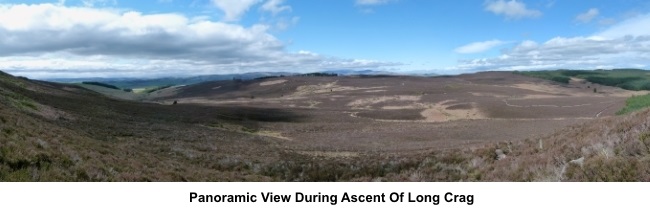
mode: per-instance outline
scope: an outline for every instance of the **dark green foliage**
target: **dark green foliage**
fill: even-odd
[[[279,75],[281,76],[266,76],[254,78],[254,80],[262,80],[267,79],[280,78],[285,76],[283,75]]]
[[[566,76],[559,72],[549,72],[551,71],[545,72],[540,72],[514,72],[520,74],[527,76],[545,79],[561,83],[569,83],[570,79],[570,77]]]
[[[558,82],[562,82],[566,81],[568,83],[571,77],[581,78],[593,83],[618,87],[628,90],[650,90],[650,72],[645,70],[633,69],[615,69],[613,70],[597,70],[593,71],[571,70],[542,71],[520,72],[515,72],[513,73],[534,77],[551,80]],[[630,97],[626,102],[626,106],[616,113],[620,115],[633,112],[645,108],[650,107],[650,95]],[[594,93],[598,92],[598,88],[593,88]]]
[[[570,79],[569,77],[558,76],[554,76],[550,78],[550,80],[563,83],[569,83]]]
[[[576,77],[582,75],[591,75],[598,74],[600,73],[590,71],[576,70],[563,70],[561,71],[560,71],[562,75],[572,77]]]
[[[306,74],[302,74],[298,76],[311,77],[335,77],[339,75],[335,73],[308,73]]]
[[[599,76],[588,76],[583,79],[585,79],[590,82],[604,85],[611,86],[619,87],[630,90],[639,90],[637,86],[634,86],[633,82],[644,80],[644,79],[645,78],[636,76],[626,77],[621,77],[616,75],[610,74],[611,75]]]
[[[104,83],[98,82],[82,82],[82,84],[94,85],[103,87],[113,89],[119,90],[121,89],[116,86]]]
[[[562,83],[569,83],[571,77],[584,79],[590,82],[604,85],[618,87],[629,90],[650,90],[650,72],[648,71],[636,69],[616,69],[612,70],[597,70],[593,71],[577,70],[565,70],[543,71],[514,72],[514,73],[528,76],[550,80]]]

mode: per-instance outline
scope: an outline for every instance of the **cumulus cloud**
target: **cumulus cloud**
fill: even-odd
[[[514,0],[506,1],[508,0],[499,0],[495,1],[491,0],[486,2],[485,6],[485,10],[493,13],[499,15],[503,15],[510,19],[531,18],[538,17],[542,15],[542,11],[528,9],[526,5],[522,2]]]
[[[476,42],[472,43],[456,48],[455,51],[457,53],[464,54],[468,54],[479,53],[484,52],[493,48],[504,44],[505,42],[498,40],[488,40],[490,41]]]
[[[228,21],[234,21],[238,20],[253,6],[261,2],[261,0],[210,0],[214,5],[223,11],[225,15],[224,19]]]
[[[138,12],[119,12],[91,8],[63,7],[47,4],[41,5],[20,5],[0,6],[0,34],[5,35],[0,38],[0,43],[3,47],[0,51],[2,56],[60,51],[81,55],[129,55],[148,58],[164,58],[172,56],[206,59],[214,57],[204,53],[216,54],[220,60],[227,60],[244,55],[258,54],[262,55],[282,48],[281,42],[266,32],[267,26],[257,25],[247,28],[237,25],[218,22],[202,21],[192,22],[186,17],[176,14],[163,14],[145,15]]]
[[[613,38],[627,36],[645,36],[650,35],[650,19],[650,14],[645,14],[643,15],[639,15],[616,24],[601,32],[595,35],[608,38]]]
[[[513,48],[503,50],[499,57],[481,58],[461,60],[457,66],[448,68],[448,70],[465,71],[496,70],[526,70],[572,68],[594,69],[599,68],[650,68],[650,31],[647,27],[650,23],[650,13],[627,20],[613,26],[608,29],[590,36],[568,37],[556,37],[542,43],[528,40],[521,42]]]
[[[599,15],[599,10],[595,8],[592,8],[590,9],[584,13],[578,15],[575,19],[575,21],[583,23],[588,23],[590,22]]]
[[[52,77],[66,75],[81,76],[80,72],[90,75],[135,76],[159,76],[260,71],[291,71],[300,72],[336,69],[374,68],[396,64],[377,61],[372,62],[350,59],[343,59],[310,54],[286,52],[284,43],[269,33],[269,26],[260,24],[247,27],[231,23],[217,22],[170,13],[156,14],[145,14],[135,11],[130,11],[81,7],[69,7],[53,4],[24,5],[0,4],[0,69],[32,77]]]

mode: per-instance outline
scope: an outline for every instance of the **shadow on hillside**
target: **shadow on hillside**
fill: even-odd
[[[224,95],[232,93],[245,91],[247,87],[259,81],[234,81],[230,80],[228,81],[218,81],[206,82],[188,86],[183,88],[176,91],[178,93],[174,96],[185,97],[203,97],[211,95],[216,93]]]
[[[0,87],[5,87],[19,95],[39,103],[70,114],[79,115],[93,119],[105,119],[109,121],[116,122],[127,120],[136,121],[146,121],[150,119],[165,121],[192,123],[208,123],[221,120],[226,121],[246,121],[269,122],[298,122],[304,119],[304,115],[297,114],[293,111],[282,109],[239,106],[214,106],[191,104],[165,105],[117,100],[106,97],[78,86],[53,83],[29,81],[39,87],[38,91],[10,85]],[[71,91],[63,88],[74,88],[78,90]]]
[[[282,109],[268,108],[245,107],[239,106],[211,106],[191,105],[187,105],[185,109],[194,110],[210,110],[210,112],[206,112],[206,114],[213,114],[219,117],[220,119],[236,121],[249,121],[272,122],[299,122],[305,119],[306,117],[289,110]]]

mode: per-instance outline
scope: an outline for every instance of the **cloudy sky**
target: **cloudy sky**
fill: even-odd
[[[33,78],[74,77],[155,77],[271,71],[308,72],[345,69],[448,74],[493,70],[528,70],[574,68],[594,69],[601,68],[650,68],[650,2],[645,0],[600,0],[578,1],[540,0],[469,0],[447,1],[415,0],[93,0],[0,0],[0,70]]]

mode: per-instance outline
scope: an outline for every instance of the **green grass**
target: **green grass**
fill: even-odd
[[[645,108],[650,107],[650,94],[646,95],[638,96],[631,97],[626,100],[626,105],[624,108],[617,112],[618,115],[627,114]]]

